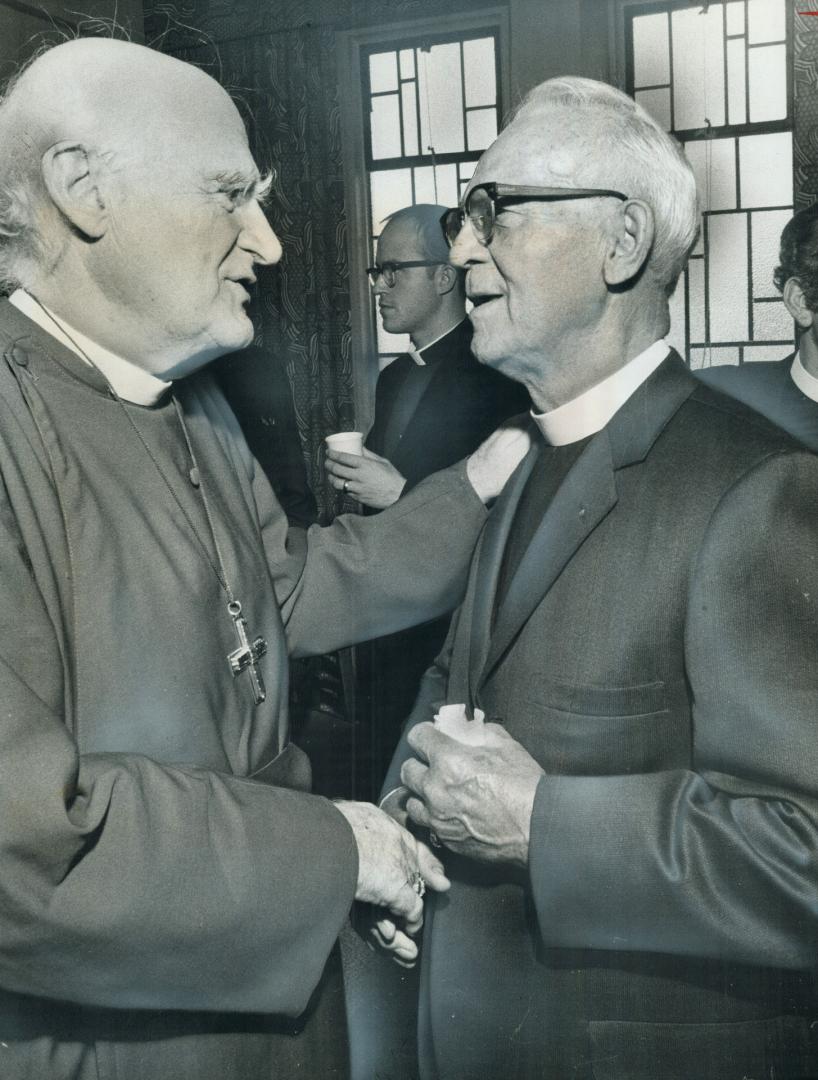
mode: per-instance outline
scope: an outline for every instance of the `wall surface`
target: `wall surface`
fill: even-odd
[[[100,19],[110,24],[115,14],[117,25],[136,41],[144,39],[143,10],[142,0],[84,0],[76,4],[66,4],[53,0],[40,0],[31,4],[17,0],[0,0],[0,82],[4,82],[13,75],[17,67],[45,42],[53,42],[82,33],[92,32]]]

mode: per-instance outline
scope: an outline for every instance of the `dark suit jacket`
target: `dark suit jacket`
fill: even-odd
[[[523,387],[477,361],[471,353],[472,327],[469,319],[465,320],[422,353],[427,368],[419,367],[408,354],[401,355],[380,374],[377,384],[374,422],[366,441],[367,448],[387,458],[407,479],[406,491],[426,476],[450,465],[469,454],[505,419],[530,408],[529,398]],[[422,393],[409,415],[397,416],[407,397],[412,398],[416,376],[423,380]]]
[[[407,480],[403,495],[427,475],[449,466],[471,453],[505,419],[531,407],[526,389],[478,362],[471,353],[472,326],[466,319],[423,353],[426,367],[418,366],[407,353],[399,357],[382,372],[377,383],[375,420],[366,442],[368,448],[388,458]],[[358,649],[360,712],[365,728],[356,749],[359,796],[372,798],[376,795],[403,725],[415,701],[421,678],[445,641],[449,616],[376,641],[370,648]]]
[[[818,459],[743,406],[697,383],[674,353],[587,445],[550,504],[491,627],[494,591],[514,511],[538,450],[529,455],[494,507],[473,560],[470,582],[439,665],[428,673],[409,725],[429,718],[435,701],[468,702],[504,724],[545,769],[533,811],[529,869],[525,879],[448,855],[452,890],[430,905],[422,954],[421,1047],[424,1078],[550,1077],[589,1080],[740,1080],[744,1077],[818,1076],[811,1023],[816,1005],[812,982],[818,938]],[[408,749],[402,742],[384,787],[394,786]]]
[[[792,380],[790,373],[795,353],[779,361],[746,363],[739,366],[725,365],[703,369],[695,373],[706,383],[748,405],[788,432],[813,451],[818,451],[818,403],[805,395]]]

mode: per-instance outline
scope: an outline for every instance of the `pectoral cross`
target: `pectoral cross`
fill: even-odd
[[[266,689],[257,663],[267,650],[267,642],[263,637],[257,637],[250,643],[247,632],[247,623],[241,613],[241,604],[232,600],[228,605],[228,610],[233,621],[239,641],[239,647],[228,654],[227,658],[234,678],[244,671],[249,670],[255,705],[262,703],[266,697]]]

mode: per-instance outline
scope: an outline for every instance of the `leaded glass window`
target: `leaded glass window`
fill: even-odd
[[[500,112],[497,31],[480,30],[460,35],[443,34],[432,39],[400,41],[391,46],[377,45],[364,52],[365,149],[369,188],[372,257],[385,218],[404,206],[419,203],[457,204],[470,179],[482,151],[497,137]],[[408,336],[387,334],[373,304],[372,315],[377,327],[378,350],[383,360],[409,347]]]
[[[779,358],[793,345],[793,324],[772,282],[780,233],[793,211],[791,19],[786,0],[729,0],[706,3],[635,4],[625,8],[628,88],[635,98],[682,142],[697,178],[703,214],[701,237],[671,304],[671,338],[693,367]]]

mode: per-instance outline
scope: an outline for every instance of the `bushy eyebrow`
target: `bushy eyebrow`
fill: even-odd
[[[211,181],[218,186],[219,191],[241,190],[242,194],[242,200],[246,201],[252,198],[261,203],[266,202],[269,197],[275,174],[272,170],[262,176],[258,175],[252,175],[239,171],[218,173],[212,176]]]

